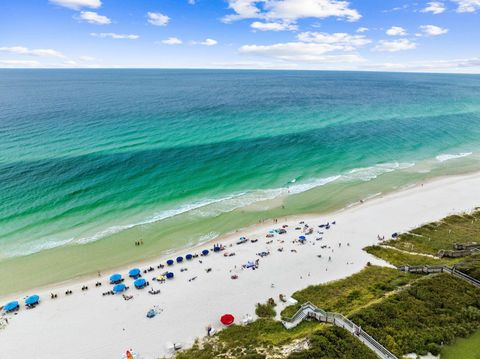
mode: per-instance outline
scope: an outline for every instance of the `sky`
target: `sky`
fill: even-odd
[[[115,0],[2,0],[0,6],[0,68],[203,68],[402,71],[480,73],[480,0],[401,1],[397,0]]]

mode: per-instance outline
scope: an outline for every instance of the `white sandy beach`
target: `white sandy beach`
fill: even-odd
[[[21,308],[17,315],[8,314],[8,325],[0,331],[0,358],[74,359],[79,358],[121,358],[127,349],[132,348],[139,354],[139,358],[151,359],[169,355],[166,342],[179,342],[188,347],[196,337],[204,336],[208,324],[219,330],[222,326],[218,318],[225,313],[233,313],[238,324],[246,313],[254,316],[256,302],[265,302],[270,296],[277,301],[280,293],[290,296],[294,292],[309,285],[321,283],[345,277],[361,270],[368,262],[387,265],[361,250],[365,247],[378,242],[377,235],[384,235],[388,239],[393,232],[402,232],[427,222],[437,220],[449,214],[470,210],[480,204],[480,173],[468,175],[443,178],[381,197],[374,198],[356,206],[327,215],[312,215],[280,220],[275,224],[270,221],[235,233],[214,241],[225,245],[229,253],[234,252],[236,256],[226,257],[220,252],[172,266],[169,270],[175,272],[175,278],[161,285],[151,279],[167,269],[157,269],[157,265],[171,258],[191,252],[198,253],[205,248],[211,249],[211,244],[173,254],[140,266],[142,270],[151,264],[156,270],[144,275],[154,289],[161,289],[160,295],[149,295],[148,289],[136,290],[131,279],[124,280],[131,288],[125,293],[135,297],[127,302],[119,295],[102,296],[102,292],[112,289],[108,282],[109,273],[61,284],[53,288],[33,290],[26,294],[39,294],[42,298],[39,306],[31,310],[24,309],[22,296],[1,298],[2,305],[11,299],[21,300]],[[315,230],[304,245],[292,242],[303,233],[294,229],[303,220]],[[266,238],[268,231],[279,227],[288,224],[287,234]],[[164,310],[152,319],[145,318],[147,311],[156,305]],[[258,270],[241,269],[242,264],[260,259]],[[258,239],[257,243],[234,244],[242,235],[250,239]],[[337,221],[329,230],[323,230],[317,225]],[[261,258],[255,253],[269,250],[270,256]],[[131,267],[118,270],[125,277]],[[58,293],[58,299],[50,300],[50,292]],[[70,297],[64,294],[67,289],[74,290]],[[104,284],[100,287],[94,287],[97,279]],[[89,286],[89,291],[80,291],[84,284]],[[230,278],[232,274],[238,274],[237,281]],[[197,276],[196,280],[189,282],[188,279]],[[325,231],[323,235],[317,234],[318,230]],[[180,268],[189,269],[181,273]],[[208,274],[206,268],[213,268]],[[279,247],[285,248],[281,253]]]

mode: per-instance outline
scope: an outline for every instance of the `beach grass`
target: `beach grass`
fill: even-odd
[[[451,345],[444,347],[441,352],[441,359],[456,359],[460,358],[465,359],[480,359],[480,330],[477,330],[474,334],[466,338],[458,339]]]
[[[299,308],[302,303],[309,302],[326,311],[337,312],[347,315],[383,297],[388,293],[397,289],[407,284],[416,277],[412,274],[404,273],[392,268],[376,266],[371,265],[366,267],[361,271],[349,277],[328,283],[324,284],[310,286],[295,293],[291,296],[298,301],[298,304],[286,307],[281,313],[282,317],[291,317]]]
[[[385,244],[402,250],[424,254],[435,255],[441,250],[453,250],[454,243],[469,243],[478,241],[478,233],[480,233],[480,209],[468,214],[451,215],[439,221],[427,224],[400,235],[397,239],[392,239],[385,242]]]
[[[324,324],[316,322],[307,321],[290,330],[286,330],[280,322],[268,317],[274,309],[268,302],[257,307],[261,307],[261,314],[269,314],[245,326],[233,325],[221,331],[215,336],[195,344],[192,348],[177,355],[178,359],[223,357],[246,358],[256,358],[259,353],[267,352],[269,353],[282,352],[290,346],[295,346],[297,341],[307,341],[310,345],[304,354],[302,350],[295,354],[292,358],[346,358],[353,357],[354,353],[363,353],[361,358],[370,358],[371,352],[351,338],[348,333]],[[375,266],[367,266],[360,272],[344,279],[309,287],[294,294],[295,299],[304,301],[308,300],[329,311],[339,311],[346,315],[377,301],[418,277],[414,275],[400,272],[392,268]],[[289,306],[282,312],[282,316],[289,316],[297,310],[297,306]],[[336,352],[338,356],[324,356],[328,353]],[[323,352],[322,356],[313,354]]]
[[[478,359],[477,350],[480,340],[480,289],[458,278],[445,274],[420,275],[401,272],[395,268],[367,265],[363,270],[346,278],[318,285],[310,286],[292,294],[299,304],[286,307],[281,313],[282,318],[290,317],[307,301],[327,311],[343,313],[360,326],[388,349],[400,357],[408,352],[420,355],[442,353],[442,358],[455,358]],[[177,355],[180,359],[221,357],[228,358],[265,358],[274,355],[293,359],[314,358],[372,358],[376,356],[344,330],[324,324],[310,321],[303,322],[291,330],[286,330],[281,323],[271,318],[275,311],[274,306],[268,303],[256,305],[261,318],[245,326],[232,326],[221,331],[213,337],[196,343],[192,348]],[[451,265],[460,263],[464,271],[473,276],[480,275],[480,256],[475,255],[464,258],[435,258],[430,255],[436,253],[437,249],[458,242],[466,233],[470,233],[469,241],[473,241],[473,232],[480,232],[477,220],[480,216],[478,211],[471,215],[451,216],[442,221],[423,226],[399,237],[402,245],[391,248],[384,246],[370,246],[364,250],[396,266],[405,265]],[[438,234],[440,243],[435,243]]]
[[[221,331],[213,337],[209,337],[201,341],[197,341],[192,348],[177,354],[176,359],[196,359],[224,357],[229,358],[264,358],[261,353],[266,352],[270,353],[281,351],[282,346],[307,337],[312,333],[323,328],[324,324],[312,322],[304,322],[291,330],[286,330],[280,322],[270,318],[260,318],[245,326],[233,325]]]
[[[462,280],[447,274],[436,274],[422,277],[401,291],[352,315],[350,319],[360,326],[368,333],[394,353],[399,356],[412,352],[423,356],[429,352],[435,355],[440,353],[441,345],[452,343],[458,338],[466,337],[480,328],[480,289]]]
[[[388,268],[369,266],[362,271],[341,281],[336,281],[319,286],[325,290],[315,291],[328,299],[322,300],[323,306],[330,310],[348,309],[344,310],[352,320],[386,347],[400,357],[404,354],[412,352],[423,355],[428,353],[439,354],[443,344],[453,343],[459,338],[466,337],[480,328],[480,289],[447,274],[420,276],[410,275]],[[266,352],[270,355],[283,353],[281,357],[299,358],[369,358],[371,353],[365,347],[358,347],[358,342],[349,334],[329,325],[307,321],[290,330],[286,330],[281,323],[270,318],[261,318],[245,326],[231,326],[221,331],[215,336],[196,343],[192,348],[176,355],[177,359],[197,359],[218,357],[231,358],[265,358]],[[361,294],[357,302],[346,303],[351,295],[360,286],[365,286],[367,293]],[[337,303],[332,299],[333,295],[339,297]],[[312,294],[313,287],[303,294]]]
[[[480,254],[475,254],[471,256],[466,258],[460,263],[457,266],[458,269],[470,276],[480,280]]]
[[[275,317],[276,313],[275,309],[276,303],[272,300],[271,302],[270,300],[266,302],[268,303],[263,304],[258,302],[256,308],[255,312],[258,317],[265,318],[271,318]]]
[[[404,265],[409,265],[413,266],[422,265],[453,265],[465,259],[463,258],[436,258],[423,255],[419,255],[414,253],[409,253],[379,245],[371,246],[364,248],[365,251],[371,254],[388,262],[397,267]]]

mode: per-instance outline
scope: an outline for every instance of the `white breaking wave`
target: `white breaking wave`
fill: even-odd
[[[436,160],[440,162],[443,162],[455,159],[466,157],[472,155],[472,152],[463,152],[465,153],[453,154],[443,154],[436,156]]]
[[[388,163],[375,165],[370,167],[360,168],[353,169],[346,174],[341,176],[343,180],[356,180],[369,181],[376,178],[380,175],[398,170],[406,169],[414,166],[416,163],[403,163],[396,162],[392,163]]]
[[[226,213],[264,201],[272,200],[279,197],[293,194],[297,194],[338,181],[352,181],[356,180],[369,181],[385,173],[412,167],[416,163],[403,163],[393,162],[362,168],[353,169],[344,174],[309,180],[302,183],[298,183],[298,177],[288,183],[286,187],[260,190],[252,190],[235,193],[222,198],[202,200],[183,205],[177,208],[162,211],[147,217],[143,220],[129,224],[111,226],[90,236],[78,238],[71,238],[64,240],[53,240],[49,239],[36,244],[29,244],[24,246],[16,247],[14,251],[3,253],[7,256],[13,256],[26,255],[60,246],[72,244],[83,244],[96,241],[106,237],[135,227],[154,223],[183,214],[188,214],[197,217],[211,217]],[[196,243],[209,241],[219,236],[218,232],[211,232],[198,239]]]
[[[15,248],[3,250],[3,257],[13,257],[29,255],[35,253],[45,250],[51,249],[62,246],[68,245],[74,242],[74,238],[65,239],[61,240],[57,239],[50,239],[47,241],[41,241],[33,243],[16,244]]]

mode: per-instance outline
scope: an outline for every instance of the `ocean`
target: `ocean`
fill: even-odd
[[[133,69],[53,70],[0,70],[0,276],[16,271],[15,281],[1,281],[0,293],[43,284],[105,269],[205,241],[264,219],[300,213],[324,212],[349,206],[356,202],[439,176],[480,170],[480,75],[297,71],[168,70]],[[137,248],[132,244],[140,239],[146,244]]]

